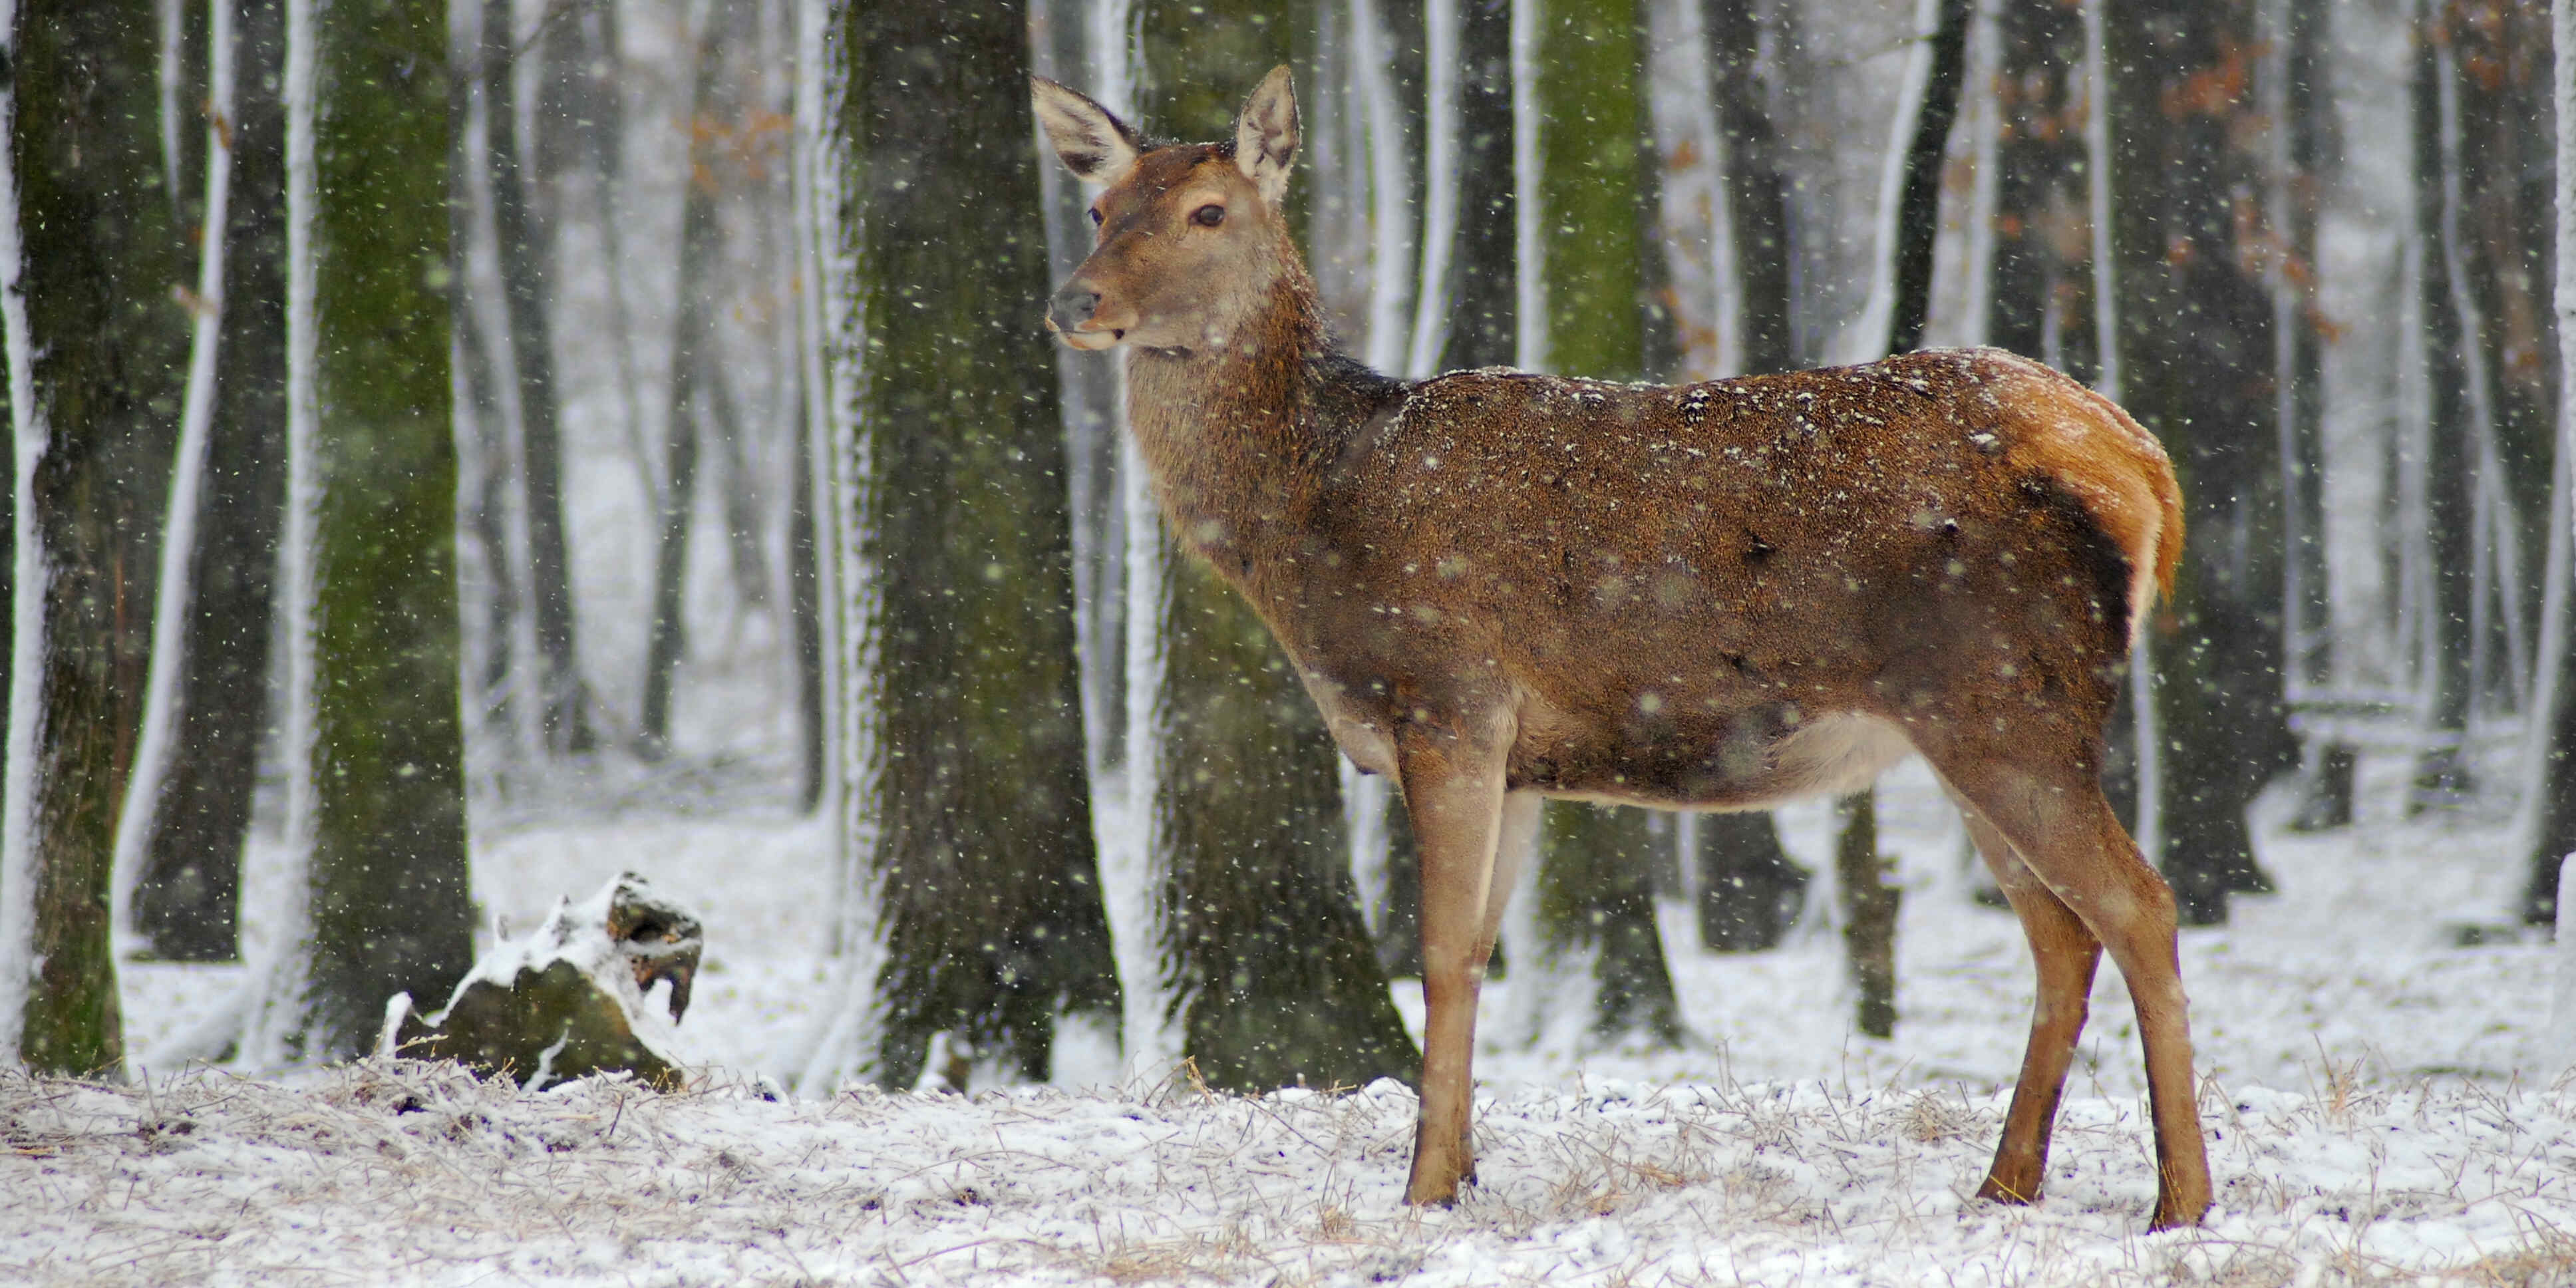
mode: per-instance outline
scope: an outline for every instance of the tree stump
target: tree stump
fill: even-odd
[[[565,898],[538,929],[486,952],[436,1016],[418,1015],[407,992],[390,999],[378,1053],[425,1059],[453,1059],[488,1075],[511,1077],[529,1090],[598,1072],[624,1070],[660,1090],[676,1090],[683,1078],[680,1062],[665,1048],[659,1020],[647,1014],[647,993],[655,982],[668,980],[670,1022],[683,1017],[703,949],[702,926],[690,912],[652,892],[642,878],[625,872],[580,905]]]

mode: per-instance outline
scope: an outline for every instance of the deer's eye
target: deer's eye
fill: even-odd
[[[1197,209],[1192,216],[1193,222],[1203,227],[1215,227],[1221,224],[1226,214],[1223,206],[1216,204],[1208,204]]]
[[[1103,214],[1097,207],[1088,210],[1089,219],[1096,228],[1103,223]]]

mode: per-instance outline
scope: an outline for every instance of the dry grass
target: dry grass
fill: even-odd
[[[1971,1202],[2001,1103],[1951,1090],[1842,1092],[1813,1084],[1588,1088],[1582,1095],[1515,1094],[1480,1111],[1481,1184],[1452,1211],[1416,1212],[1399,1204],[1414,1104],[1402,1088],[1247,1099],[1209,1092],[1182,1073],[1156,1087],[1095,1094],[1036,1088],[968,1097],[855,1093],[821,1102],[770,1102],[748,1087],[709,1085],[671,1096],[598,1080],[531,1097],[436,1064],[368,1062],[281,1085],[209,1071],[116,1088],[0,1074],[0,1281],[38,1284],[785,1283],[1592,1284],[2370,1285],[2426,1282],[2523,1288],[2576,1283],[2576,1144],[2569,1093],[2454,1082],[2381,1087],[2328,1065],[2311,1095],[2207,1090],[2221,1203],[2207,1230],[2149,1237],[2140,1228],[2153,1185],[2139,1105],[2099,1098],[2068,1103],[2045,1203],[2021,1210]]]

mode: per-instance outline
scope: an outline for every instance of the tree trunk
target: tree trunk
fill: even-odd
[[[1873,795],[1865,792],[1843,798],[1838,807],[1844,819],[1837,845],[1836,863],[1848,971],[1856,992],[1855,1027],[1864,1035],[1883,1039],[1892,1037],[1897,1016],[1896,1004],[1895,935],[1902,892],[1884,880],[1893,863],[1878,851]]]
[[[1556,0],[1540,10],[1538,104],[1542,127],[1539,217],[1546,236],[1544,261],[1520,263],[1523,307],[1540,300],[1547,311],[1545,370],[1614,380],[1641,378],[1647,365],[1639,263],[1647,226],[1638,141],[1648,125],[1638,78],[1645,54],[1635,6],[1611,0]],[[1628,1034],[1655,1046],[1678,1042],[1680,1024],[1654,913],[1651,848],[1645,811],[1550,801],[1536,861],[1536,903],[1514,922],[1528,931],[1510,940],[1523,1037],[1537,1038],[1560,1001],[1550,983],[1589,972],[1588,1029],[1599,1039]]]
[[[1742,370],[1749,373],[1783,372],[1797,365],[1792,323],[1792,227],[1789,202],[1789,180],[1762,73],[1760,20],[1756,0],[1704,0],[1703,16],[1719,107],[1719,126],[1727,151],[1726,198],[1731,204],[1737,260],[1731,269],[1740,277]]]
[[[1419,1057],[1393,1006],[1350,880],[1331,738],[1277,643],[1249,606],[1197,562],[1175,556],[1169,560],[1164,616],[1167,659],[1157,715],[1165,750],[1155,832],[1165,845],[1162,901],[1169,937],[1164,963],[1179,1005],[1184,1052],[1212,1084],[1250,1092],[1296,1084],[1362,1086],[1379,1077],[1410,1078]]]
[[[1718,319],[1718,326],[1737,328],[1736,350],[1744,373],[1778,372],[1796,366],[1791,317],[1790,214],[1779,140],[1760,73],[1760,26],[1753,0],[1703,0],[1702,14],[1725,162],[1719,183],[1733,227],[1733,261],[1717,265],[1718,272],[1735,276],[1738,317]],[[1775,818],[1764,815],[1709,815],[1699,822],[1701,878],[1697,910],[1704,945],[1716,951],[1749,951],[1776,946],[1797,918],[1809,874],[1779,847]]]
[[[1918,347],[1929,317],[1934,238],[1938,230],[1940,176],[1963,85],[1969,6],[1966,0],[1926,0],[1936,24],[1920,53],[1920,96],[1903,106],[1896,137],[1903,147],[1890,161],[1896,168],[1886,188],[1888,207],[1881,212],[1884,291],[1889,303],[1885,351],[1898,354]],[[1878,855],[1874,789],[1844,797],[1840,809],[1844,821],[1837,849],[1848,964],[1858,990],[1856,1025],[1864,1035],[1891,1037],[1896,1019],[1894,939],[1899,892],[1884,881],[1888,864]]]
[[[0,265],[17,455],[13,650],[4,835],[0,835],[0,1033],[15,1058],[41,1073],[116,1075],[124,1058],[109,922],[112,830],[141,687],[126,672],[126,640],[149,602],[149,562],[134,560],[134,513],[162,498],[181,399],[188,313],[170,302],[170,284],[187,280],[156,128],[155,11],[147,0],[62,5],[19,17],[12,57],[5,190],[13,197],[17,263]]]
[[[2297,764],[2282,688],[2280,499],[2276,436],[2246,428],[2270,425],[2274,412],[2267,380],[2211,379],[2271,350],[2270,301],[2258,271],[2261,246],[2239,242],[2234,194],[2260,189],[2249,158],[2228,142],[2253,113],[2240,63],[2255,46],[2250,1],[2143,0],[2122,7],[2107,33],[2114,176],[2121,392],[2126,408],[2163,441],[2183,482],[2187,544],[2176,595],[2147,632],[2155,681],[2161,863],[2187,925],[2222,922],[2230,892],[2269,888],[2256,862],[2245,809],[2270,777]]]
[[[1095,861],[1075,655],[1062,436],[1051,357],[1029,330],[1046,271],[1026,95],[1028,29],[1018,4],[982,6],[859,6],[837,19],[849,73],[838,121],[851,155],[841,181],[860,236],[857,322],[866,337],[856,452],[841,463],[867,522],[856,536],[877,603],[852,651],[873,660],[848,700],[872,710],[876,734],[842,772],[874,785],[874,842],[859,856],[880,896],[876,923],[885,958],[875,984],[875,1049],[858,1054],[867,1075],[884,1085],[911,1086],[933,1033],[953,1030],[983,1049],[1001,1051],[1024,1078],[1047,1077],[1057,1018],[1076,1013],[1115,1016],[1120,1006]]]
[[[283,77],[284,0],[254,0],[243,7],[238,31],[231,136],[233,193],[223,244],[227,262],[210,453],[189,576],[193,587],[175,749],[130,903],[133,926],[153,954],[168,960],[216,961],[236,958],[240,860],[249,835],[258,759],[268,715],[269,661],[277,541],[282,514],[285,399],[285,242],[283,212],[274,195],[283,191],[284,106],[275,89]]]
[[[1936,22],[1927,39],[1922,97],[1912,110],[1893,216],[1892,309],[1886,348],[1889,353],[1905,353],[1920,347],[1929,316],[1941,183],[1950,132],[1958,116],[1963,91],[1967,40],[1972,0],[1927,0]]]
[[[254,1017],[247,1053],[255,1063],[346,1059],[371,1047],[391,994],[444,999],[471,964],[473,911],[467,871],[454,541],[456,464],[451,415],[450,300],[420,266],[449,263],[450,104],[445,9],[431,0],[289,1],[289,62],[311,78],[288,82],[288,220],[306,236],[289,263],[288,517],[281,567],[288,648],[288,833],[301,897],[264,1013]]]
[[[2273,314],[2276,413],[2284,499],[2283,632],[2291,688],[2323,692],[2335,675],[2324,539],[2322,338],[2317,327],[2318,206],[2312,196],[2323,162],[2324,97],[2316,89],[2324,70],[2320,47],[2326,16],[2321,0],[2265,0],[2264,114],[2273,122],[2267,156],[2266,218],[2279,245],[2270,267]],[[2351,823],[2357,749],[2345,741],[2312,739],[2303,759],[2299,803],[2289,824],[2297,831],[2321,831]]]
[[[2408,801],[2409,813],[2464,804],[2475,788],[2463,745],[2473,700],[2475,587],[2472,563],[2481,534],[2471,519],[2476,510],[2474,454],[2486,402],[2486,390],[2470,388],[2480,375],[2473,363],[2474,328],[2460,306],[2465,298],[2459,222],[2460,187],[2456,90],[2448,43],[2428,31],[2419,45],[2412,96],[2415,130],[2415,202],[2423,238],[2421,300],[2431,430],[2426,463],[2427,514],[2432,557],[2434,644],[2427,675],[2429,730],[2417,761]]]
[[[1699,875],[1696,911],[1703,946],[1714,952],[1759,952],[1779,945],[1804,908],[1810,873],[1788,856],[1779,839],[1775,816],[1768,812],[1706,814],[1699,819],[1695,860]]]
[[[787,585],[794,654],[800,754],[799,810],[807,813],[818,807],[824,796],[825,775],[829,773],[820,569],[821,549],[816,518],[814,452],[807,433],[814,394],[804,379],[797,379],[790,423],[795,432],[786,436],[793,454],[787,537]]]
[[[702,436],[701,418],[709,409],[714,340],[709,275],[721,250],[722,231],[717,222],[710,121],[720,64],[721,14],[708,13],[697,42],[691,107],[689,173],[684,202],[676,288],[678,303],[660,499],[660,522],[637,751],[649,760],[668,753],[673,676],[687,650],[686,590]]]
[[[1997,241],[1988,297],[1988,342],[2085,377],[2098,365],[2087,264],[2090,258],[2084,203],[2082,104],[2083,26],[2080,15],[2068,5],[2005,5],[1998,19],[2002,71],[1998,88],[2002,122],[1997,159]]]
[[[1460,0],[1459,208],[1450,322],[1438,365],[1447,371],[1508,364],[1513,361],[1516,325],[1511,83],[1509,52],[1510,0]]]
[[[2566,488],[2571,464],[2576,464],[2576,0],[2553,0],[2551,9],[2554,58],[2551,82],[2555,132],[2554,307],[2557,345],[2559,482]],[[2554,925],[2558,911],[2558,875],[2565,857],[2576,852],[2576,646],[2561,645],[2553,708],[2538,713],[2547,723],[2547,743],[2541,755],[2535,832],[2529,863],[2529,877],[2520,902],[2523,920],[2536,925]],[[2572,521],[2564,507],[2552,510],[2551,521],[2563,527]],[[2561,603],[2562,631],[2567,607]]]
[[[1654,912],[1654,849],[1668,840],[1653,833],[1648,810],[1551,800],[1543,814],[1532,914],[1523,922],[1534,930],[1534,940],[1516,941],[1513,1003],[1525,1041],[1542,1038],[1553,1026],[1552,1016],[1565,1005],[1581,1007],[1588,1042],[1605,1046],[1625,1044],[1664,1048],[1678,1045],[1682,1036],[1678,1005]]]
[[[516,44],[512,0],[485,0],[480,70],[486,94],[486,151],[509,330],[509,347],[519,389],[520,455],[525,491],[531,584],[528,588],[539,654],[542,727],[550,749],[579,753],[592,748],[585,689],[579,674],[562,502],[562,454],[549,315],[544,295],[547,272],[545,249],[533,220],[515,132],[514,75]]]
[[[1210,572],[1174,549],[1156,523],[1162,570],[1159,604],[1130,597],[1127,612],[1150,615],[1162,652],[1146,730],[1160,749],[1149,783],[1163,983],[1171,994],[1181,1051],[1211,1084],[1250,1092],[1295,1084],[1362,1086],[1378,1077],[1414,1077],[1420,1057],[1392,1003],[1352,878],[1337,770],[1338,751],[1278,645],[1248,605]],[[1141,26],[1153,97],[1139,104],[1141,118],[1184,138],[1228,138],[1246,84],[1264,68],[1290,60],[1313,66],[1314,31],[1303,23],[1208,22],[1202,10],[1157,4]],[[1317,179],[1292,185],[1292,227],[1309,223],[1295,203],[1313,204]],[[1245,68],[1245,83],[1222,82],[1203,73],[1209,67]],[[1221,13],[1241,19],[1262,11],[1248,4]]]

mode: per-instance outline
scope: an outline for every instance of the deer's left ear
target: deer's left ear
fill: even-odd
[[[1276,210],[1284,203],[1290,171],[1299,140],[1299,121],[1289,67],[1282,65],[1270,72],[1249,98],[1236,123],[1235,160],[1242,173],[1253,182],[1265,202]]]

